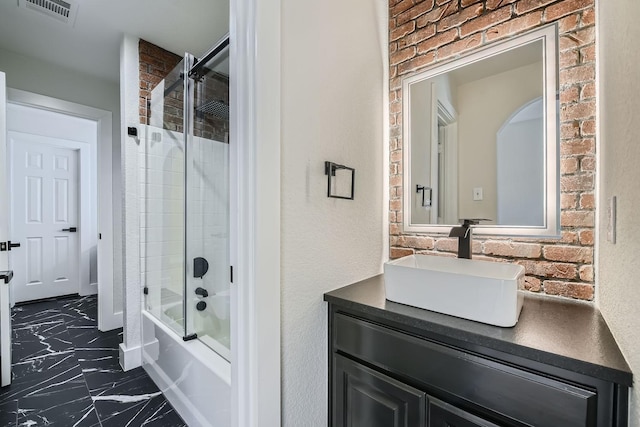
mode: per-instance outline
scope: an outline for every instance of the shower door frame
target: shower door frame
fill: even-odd
[[[190,320],[188,306],[189,299],[188,290],[189,286],[188,281],[188,236],[189,232],[188,227],[188,214],[189,170],[187,167],[190,163],[190,145],[194,129],[193,122],[193,114],[194,102],[193,98],[194,88],[194,83],[189,74],[194,62],[194,55],[185,52],[184,61],[183,79],[184,89],[183,101],[184,105],[183,127],[184,169],[183,184],[184,188],[183,207],[184,216],[183,233],[183,262],[184,266],[183,271],[183,317],[184,321],[183,328],[183,340],[188,340],[198,338],[196,333],[189,334],[189,324]]]

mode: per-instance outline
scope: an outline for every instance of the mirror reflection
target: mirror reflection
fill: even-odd
[[[555,47],[545,38],[534,34],[517,41],[495,47],[411,77],[404,83],[405,109],[404,134],[408,145],[405,156],[405,209],[405,228],[423,225],[458,224],[462,218],[486,218],[482,226],[495,227],[494,234],[557,234],[557,221],[557,135],[556,74]],[[520,228],[515,233],[508,233],[510,227]]]

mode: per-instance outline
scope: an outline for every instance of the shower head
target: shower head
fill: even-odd
[[[196,111],[200,113],[204,113],[209,114],[217,118],[225,120],[229,120],[229,105],[222,101],[212,100],[204,103],[197,107],[196,106]]]

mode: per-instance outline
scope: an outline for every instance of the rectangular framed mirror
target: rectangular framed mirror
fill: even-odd
[[[487,47],[449,62],[439,64],[403,79],[403,142],[404,146],[403,183],[404,232],[446,233],[463,218],[484,218],[480,225],[473,227],[476,234],[536,237],[560,237],[558,54],[557,28],[554,24]]]

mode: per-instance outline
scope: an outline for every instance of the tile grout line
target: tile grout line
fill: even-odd
[[[74,349],[74,356],[75,356],[81,371],[86,389],[90,399],[91,399],[91,405],[98,421],[100,427],[103,426],[101,417],[96,408],[87,380],[84,370],[80,364],[76,351],[76,347],[75,343],[71,339]],[[96,323],[95,328],[97,331],[97,325]],[[65,320],[65,327],[67,322]],[[97,323],[97,319],[96,322]]]
[[[69,335],[71,344],[72,342],[74,356],[79,367],[82,375],[84,384],[88,395],[91,400],[91,405],[98,421],[99,426],[102,427],[102,421],[100,416],[95,406],[93,398],[90,391],[89,386],[87,382],[86,376],[82,367],[80,364],[76,351],[76,347],[75,343],[71,337],[67,323],[67,320],[64,320],[66,330]]]
[[[72,339],[72,343],[74,348],[74,353],[82,374],[84,383],[87,390],[88,395],[91,400],[91,405],[98,421],[100,427],[104,426],[103,425],[103,421],[95,405],[94,399],[88,384],[86,375],[81,365],[77,356],[75,343]],[[97,319],[95,320],[96,324],[93,326],[97,332],[98,331],[97,326]],[[65,324],[66,327],[66,321]]]

